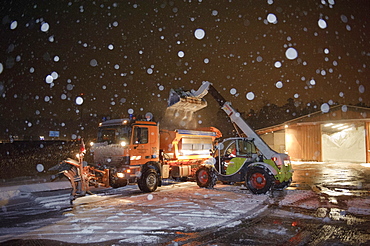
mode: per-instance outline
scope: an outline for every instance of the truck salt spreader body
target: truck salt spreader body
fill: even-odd
[[[126,185],[129,183],[137,183],[141,191],[146,192],[150,192],[154,191],[160,186],[163,178],[172,178],[180,180],[195,179],[195,174],[198,167],[211,157],[211,151],[215,139],[221,137],[220,131],[213,127],[200,130],[184,130],[180,129],[173,131],[159,129],[159,124],[149,119],[142,120],[126,119],[112,119],[99,124],[97,140],[90,149],[94,156],[94,163],[87,165],[83,161],[83,151],[81,151],[79,161],[69,159],[65,160],[55,168],[59,170],[61,175],[65,175],[70,181],[72,185],[71,201],[78,196],[85,195],[89,190],[89,186],[98,186],[118,188]]]
[[[247,186],[252,192],[257,194],[264,193],[272,189],[283,189],[290,185],[293,171],[291,165],[289,155],[282,153],[278,153],[270,148],[249,125],[245,122],[237,111],[232,108],[231,103],[226,101],[219,93],[210,82],[204,82],[200,88],[196,91],[185,91],[181,89],[171,90],[168,107],[177,110],[181,110],[195,112],[207,106],[207,104],[203,97],[208,93],[210,93],[229,117],[236,128],[237,132],[241,132],[239,137],[225,139],[215,147],[212,158],[205,164],[201,165],[196,172],[196,178],[197,182],[200,187],[213,187],[217,180],[224,182],[245,182]]]

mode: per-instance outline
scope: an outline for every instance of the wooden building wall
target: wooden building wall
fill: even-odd
[[[322,131],[321,126],[327,123],[344,123],[365,126],[365,139],[363,140],[366,153],[366,162],[370,163],[370,113],[370,109],[352,106],[349,105],[345,106],[338,105],[331,108],[328,113],[317,112],[306,116],[299,117],[293,120],[288,121],[278,125],[258,130],[257,133],[259,134],[268,140],[270,145],[275,147],[278,152],[282,152],[280,147],[282,144],[277,145],[274,136],[277,131],[285,131],[285,148],[292,160],[309,161],[323,161]]]
[[[292,125],[285,129],[286,131],[286,148],[292,160],[311,161],[322,161],[321,148],[321,129],[319,124],[317,125]]]
[[[366,147],[367,154],[366,157],[366,162],[369,163],[370,163],[370,122],[366,122],[365,127],[366,137],[365,135]]]

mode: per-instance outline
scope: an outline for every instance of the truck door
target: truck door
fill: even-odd
[[[146,163],[149,161],[158,161],[159,156],[157,152],[159,151],[158,146],[158,140],[155,138],[158,138],[158,134],[154,134],[156,126],[134,126],[131,142],[130,151],[130,165],[141,165]]]

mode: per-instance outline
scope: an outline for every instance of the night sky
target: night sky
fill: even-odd
[[[198,89],[203,81],[209,81],[241,112],[256,110],[269,103],[284,105],[290,97],[298,107],[304,107],[313,100],[323,102],[317,110],[335,103],[354,105],[360,103],[370,106],[369,66],[370,62],[370,0],[345,1],[331,0],[229,0],[209,1],[205,0],[169,1],[146,0],[138,1],[48,1],[16,0],[3,2],[0,8],[0,106],[0,140],[7,140],[17,137],[48,135],[48,131],[60,131],[61,137],[69,139],[86,134],[104,117],[125,117],[130,109],[136,114],[153,113],[156,118],[163,120],[170,88]],[[195,114],[200,127],[210,126],[217,116],[213,98],[206,96],[210,106]]]

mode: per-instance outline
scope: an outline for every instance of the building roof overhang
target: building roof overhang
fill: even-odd
[[[280,124],[276,125],[255,130],[257,134],[261,135],[262,134],[270,133],[286,129],[287,128],[295,126],[312,125],[318,125],[331,123],[335,122],[336,123],[353,123],[366,122],[370,122],[370,108],[366,108],[354,106],[347,106],[347,109],[353,111],[362,111],[368,113],[365,118],[354,118],[340,119],[314,120],[316,115],[317,116],[324,114],[320,111],[307,115],[302,116],[295,119],[290,120]],[[336,105],[331,108],[329,112],[333,113],[334,112],[342,109],[342,105]],[[309,120],[312,119],[312,121]]]

